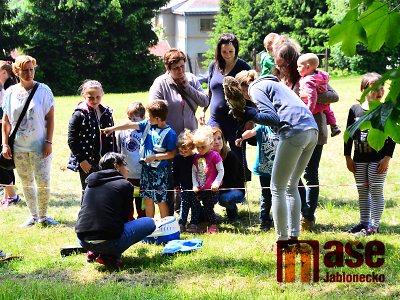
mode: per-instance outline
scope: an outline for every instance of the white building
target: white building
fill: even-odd
[[[219,12],[219,0],[173,0],[160,10],[154,21],[154,26],[156,31],[161,32],[161,37],[167,40],[170,46],[181,49],[188,57],[188,62],[190,70],[196,75],[205,71],[201,66],[203,59],[203,54],[212,47],[205,42],[209,39],[209,34],[212,29],[214,21],[214,16]]]

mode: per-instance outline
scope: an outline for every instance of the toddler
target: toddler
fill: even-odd
[[[201,205],[199,201],[197,201],[196,195],[193,191],[192,172],[193,161],[195,156],[193,138],[192,132],[188,129],[185,129],[178,137],[177,147],[179,152],[174,158],[173,167],[174,188],[180,192],[180,218],[179,222],[180,226],[180,231],[184,232],[186,229],[187,220],[190,208],[192,212],[191,217],[191,221],[187,229],[188,232],[193,233],[197,232],[200,214],[201,212]]]
[[[168,215],[167,195],[168,185],[168,160],[175,158],[176,148],[176,132],[165,122],[168,114],[168,106],[165,100],[153,100],[147,104],[146,108],[149,119],[138,122],[129,121],[123,124],[110,127],[102,130],[108,135],[117,130],[132,129],[138,130],[142,133],[140,151],[140,158],[142,165],[142,170],[140,180],[140,196],[144,198],[145,202],[146,217],[154,217],[155,211],[155,207],[154,203],[158,203],[161,219]]]
[[[213,138],[212,128],[209,126],[202,126],[193,133],[193,142],[198,152],[194,158],[192,170],[193,191],[197,194],[199,200],[203,202],[204,211],[209,223],[208,233],[214,233],[218,232],[216,216],[214,210],[214,206],[218,201],[218,190],[224,176],[224,170],[221,156],[217,151],[212,150]]]
[[[140,186],[140,180],[142,165],[140,162],[140,143],[142,134],[139,130],[131,129],[118,131],[116,134],[117,147],[120,153],[124,154],[126,159],[128,170],[128,175],[127,180],[133,184],[134,188],[134,200],[136,208],[138,218],[146,216],[145,210],[142,207],[142,199],[139,194]],[[139,102],[133,102],[128,106],[127,111],[128,119],[134,122],[139,122],[144,120],[145,116],[145,107]],[[129,215],[129,221],[134,220],[134,207]]]
[[[312,113],[315,114],[323,111],[326,116],[327,124],[330,125],[332,137],[339,135],[342,132],[336,123],[336,119],[333,112],[330,108],[330,104],[322,104],[317,102],[317,94],[324,93],[328,91],[329,74],[325,72],[316,69],[318,68],[319,62],[317,55],[311,53],[307,53],[300,56],[297,61],[297,69],[301,77],[300,82],[300,97],[306,104]]]
[[[266,50],[261,53],[261,57],[260,64],[262,69],[261,72],[260,76],[263,76],[271,73],[271,71],[275,64],[273,54],[273,46],[275,42],[277,42],[280,37],[280,35],[272,32],[265,36],[263,43],[265,49]]]

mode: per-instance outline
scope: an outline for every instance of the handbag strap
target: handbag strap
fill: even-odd
[[[39,85],[39,84],[37,81],[36,83],[31,91],[31,92],[28,97],[22,111],[14,128],[13,131],[9,137],[9,141],[10,139],[14,139],[17,131],[21,123],[23,118],[25,115],[28,108],[29,104],[35,93]]]

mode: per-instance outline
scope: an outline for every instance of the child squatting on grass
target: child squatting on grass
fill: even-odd
[[[353,136],[344,145],[344,153],[348,170],[354,174],[355,179],[359,196],[360,223],[355,225],[348,229],[348,232],[353,233],[358,237],[374,234],[379,232],[379,226],[384,207],[384,199],[383,190],[389,164],[395,148],[395,143],[391,138],[387,138],[382,149],[378,151],[371,148],[367,140],[369,130],[363,130],[357,129]],[[368,111],[371,103],[376,101],[380,102],[384,94],[384,88],[382,85],[371,91],[365,97],[366,101],[352,105],[348,113],[347,128],[357,121],[363,115]],[[374,73],[368,73],[363,76],[361,83],[361,93],[381,79],[381,75]],[[354,143],[354,149],[353,158],[350,157]]]
[[[212,150],[213,140],[213,134],[211,126],[202,126],[194,132],[193,138],[193,142],[198,152],[194,158],[192,170],[193,191],[197,194],[199,200],[203,202],[204,212],[209,223],[208,232],[210,233],[214,233],[218,232],[217,221],[214,206],[218,201],[218,190],[224,176],[224,166],[223,168],[222,158],[218,152]]]
[[[166,120],[168,113],[168,106],[165,100],[153,100],[147,104],[146,108],[149,119],[138,122],[127,121],[126,123],[106,128],[103,131],[107,136],[117,130],[135,129],[140,131],[142,134],[140,150],[140,158],[142,162],[142,169],[140,181],[140,196],[144,198],[145,202],[145,206],[146,216],[154,218],[155,210],[154,202],[158,204],[161,218],[168,216],[167,194],[168,186],[168,160],[175,157],[176,149],[176,141],[177,139],[175,131],[170,126],[166,124]]]

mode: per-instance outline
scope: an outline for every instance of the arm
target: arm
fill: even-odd
[[[216,179],[213,182],[211,188],[212,191],[217,191],[219,187],[220,186],[224,176],[224,171],[223,162],[221,161],[216,164],[216,168],[218,172]]]
[[[327,104],[336,102],[339,100],[339,96],[337,92],[328,84],[328,91],[324,93],[318,94],[317,98],[317,102],[321,103],[322,104]]]
[[[169,151],[162,153],[158,153],[150,155],[144,158],[144,161],[148,163],[150,163],[154,161],[155,160],[166,160],[174,158],[176,154],[176,149],[174,150]]]
[[[306,104],[310,111],[313,113],[314,110],[317,102],[317,88],[314,80],[305,80],[301,86],[301,91],[303,91],[307,96],[302,98],[303,102],[305,97],[307,102]],[[300,95],[303,95],[303,93],[300,93]]]
[[[344,143],[344,153],[346,161],[346,165],[349,171],[353,173],[355,172],[355,164],[351,157],[352,150],[353,140],[350,136],[348,140],[348,141]],[[348,115],[347,124],[347,128],[352,124],[354,123],[355,116],[353,111],[354,110],[350,109]]]
[[[207,94],[206,95],[200,83],[196,77],[192,74],[190,74],[191,79],[188,85],[184,87],[183,88],[184,91],[189,98],[199,106],[202,107],[208,107],[209,103],[209,98]]]
[[[54,105],[45,116],[46,124],[46,129],[47,129],[46,133],[46,137],[43,150],[43,157],[48,157],[52,152],[52,145],[54,129]]]
[[[250,138],[255,136],[256,134],[256,130],[254,129],[250,129],[252,130],[247,130],[243,132],[241,138],[236,139],[235,144],[238,147],[240,147],[243,141]]]
[[[2,122],[2,152],[3,156],[7,159],[11,159],[12,156],[10,146],[9,148],[8,141],[11,129],[11,125],[9,121],[8,115],[4,112]]]
[[[138,122],[127,121],[127,122],[117,125],[111,126],[113,127],[108,127],[101,130],[102,131],[108,136],[113,132],[119,130],[123,130],[132,129],[139,130],[140,128]]]

